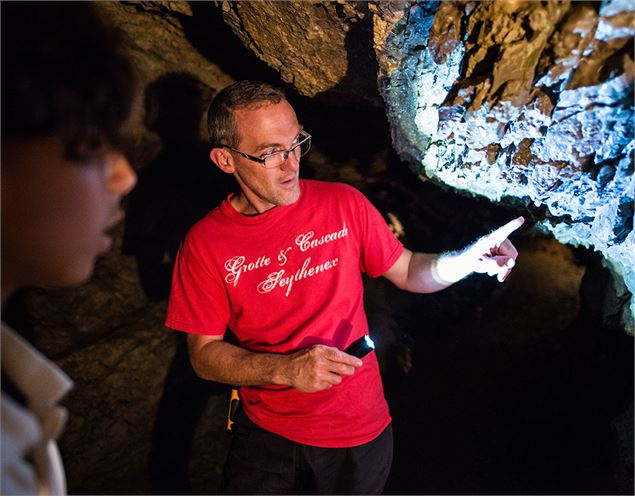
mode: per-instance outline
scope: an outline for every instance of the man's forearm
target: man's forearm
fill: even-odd
[[[442,290],[467,276],[472,272],[462,261],[461,252],[448,252],[439,254],[413,253],[409,264],[408,277],[405,289],[409,291],[420,293],[430,293]]]
[[[209,342],[196,350],[190,342],[190,357],[192,365],[197,375],[204,379],[228,384],[260,386],[271,385],[288,385],[282,373],[286,359],[285,355],[252,352],[220,340]]]
[[[465,250],[457,251],[445,252],[435,255],[430,267],[431,275],[439,284],[445,285],[445,287],[449,286],[463,279],[473,273],[474,270],[470,261],[465,254]]]
[[[195,371],[201,378],[229,384],[244,386],[260,386],[275,385],[290,386],[302,392],[311,392],[320,391],[340,383],[343,375],[352,375],[363,363],[359,358],[347,354],[339,349],[319,344],[287,354],[282,354],[252,352],[218,339],[193,334],[188,336],[188,344],[191,363]]]

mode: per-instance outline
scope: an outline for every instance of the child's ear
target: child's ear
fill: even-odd
[[[231,155],[229,151],[224,148],[212,148],[210,152],[210,158],[213,163],[220,169],[225,173],[232,174],[234,171],[233,157]]]

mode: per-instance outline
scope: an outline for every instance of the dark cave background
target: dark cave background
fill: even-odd
[[[633,340],[621,328],[603,326],[599,302],[611,281],[596,252],[565,246],[531,228],[542,212],[517,205],[497,205],[482,199],[467,197],[418,177],[393,152],[387,118],[374,82],[366,87],[364,98],[344,99],[339,89],[309,98],[301,95],[244,47],[223,21],[218,9],[206,8],[208,3],[191,3],[193,16],[180,16],[188,42],[232,80],[247,78],[266,80],[284,86],[301,122],[313,136],[313,148],[302,164],[303,177],[348,182],[363,191],[396,229],[405,245],[414,250],[433,252],[460,247],[519,214],[529,221],[512,239],[519,249],[518,265],[504,284],[476,275],[434,295],[407,295],[380,279],[365,279],[370,331],[376,342],[395,433],[395,459],[385,494],[633,494]],[[20,293],[4,316],[71,375],[77,385],[65,402],[71,417],[61,444],[71,494],[216,494],[230,435],[225,429],[228,387],[198,379],[189,366],[183,336],[163,327],[171,261],[186,230],[235,186],[207,161],[207,147],[199,131],[202,113],[218,87],[210,88],[194,72],[172,70],[145,76],[142,127],[131,161],[140,175],[138,186],[126,202],[127,220],[118,230],[116,248],[99,262],[93,280],[84,287],[58,291],[33,289]],[[145,8],[128,4],[128,12]]]

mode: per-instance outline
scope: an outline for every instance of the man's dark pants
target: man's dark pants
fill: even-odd
[[[392,462],[393,444],[392,429],[390,425],[374,440],[366,444],[351,448],[320,448],[294,442],[258,427],[239,409],[233,432],[233,438],[223,474],[222,494],[381,494],[387,479]]]

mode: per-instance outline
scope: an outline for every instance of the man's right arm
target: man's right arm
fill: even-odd
[[[283,354],[252,352],[224,341],[222,336],[215,336],[188,334],[188,347],[191,363],[196,373],[203,379],[241,386],[263,386],[274,385],[289,386],[303,392],[314,392],[327,389],[341,382],[343,375],[352,375],[357,367],[362,366],[362,361],[335,348],[322,345],[317,345],[289,354]]]

